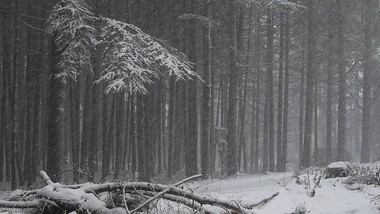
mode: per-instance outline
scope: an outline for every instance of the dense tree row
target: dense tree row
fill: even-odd
[[[12,187],[31,185],[36,181],[38,170],[45,169],[57,180],[90,181],[133,178],[148,180],[154,176],[165,174],[168,179],[184,173],[188,176],[201,172],[205,178],[222,174],[232,175],[238,172],[251,173],[257,171],[285,171],[290,163],[305,167],[333,160],[347,160],[369,162],[378,158],[380,145],[377,141],[380,115],[377,50],[378,42],[378,2],[374,0],[355,1],[331,0],[270,1],[250,0],[193,1],[179,0],[115,0],[111,1],[93,0],[59,0],[0,0],[1,29],[0,40],[0,103],[0,181],[10,181]],[[57,5],[86,5],[71,14],[57,10]],[[197,75],[187,76],[175,69],[187,64],[187,58]],[[153,49],[147,44],[156,44]]]

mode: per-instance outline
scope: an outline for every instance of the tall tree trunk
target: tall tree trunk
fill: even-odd
[[[131,126],[130,130],[131,140],[130,142],[131,146],[131,169],[134,180],[136,177],[135,172],[136,174],[137,168],[137,153],[136,149],[137,145],[137,128],[136,113],[137,115],[136,108],[136,94],[134,93],[132,93],[131,104],[131,110],[130,114],[132,118],[131,119]]]
[[[10,100],[10,113],[11,131],[10,154],[10,165],[11,171],[10,169],[11,175],[11,189],[14,190],[17,188],[17,184],[16,161],[16,146],[18,135],[17,136],[18,130],[17,131],[18,125],[18,112],[16,108],[16,90],[18,90],[16,77],[17,75],[18,58],[17,55],[17,48],[15,48],[12,60],[13,63],[10,72],[11,70],[10,79],[10,94],[9,92]],[[17,18],[17,13],[16,13],[12,16],[14,23],[14,25],[18,21]],[[12,32],[11,36],[15,38],[15,35],[17,30],[15,31]],[[17,0],[16,2],[15,0],[14,5],[18,5]],[[19,6],[15,6],[16,9]],[[14,40],[17,41],[19,40]]]
[[[154,151],[152,146],[151,133],[152,135],[151,122],[151,111],[150,113],[151,107],[151,95],[145,95],[143,98],[144,106],[143,110],[145,115],[144,116],[144,121],[143,128],[145,132],[144,136],[145,154],[145,176],[144,180],[149,182],[151,177],[154,173],[153,168],[153,164],[154,156],[153,158]]]
[[[41,104],[42,92],[41,94],[42,86],[42,76],[40,70],[47,62],[48,56],[44,55],[37,55],[36,58],[39,57],[43,58],[35,61],[35,67],[33,70],[34,84],[35,82],[34,91],[34,102],[33,111],[34,117],[33,124],[33,135],[32,158],[32,166],[33,164],[32,179],[34,183],[37,177],[38,169],[40,166],[41,159],[40,154],[40,146],[43,138],[41,134],[42,132],[41,127],[42,121],[42,117],[45,118],[42,114]],[[42,53],[46,51],[47,47],[47,40],[44,39],[44,32],[40,32],[36,35],[38,37],[36,46],[38,46],[38,52]],[[47,17],[47,12],[48,2],[43,1],[41,8],[35,12],[43,17]],[[45,23],[41,21],[36,27],[43,28]],[[31,4],[33,1],[31,0]]]
[[[33,101],[36,102],[34,96],[35,95],[34,91],[36,87],[33,85],[37,83],[36,78],[33,78],[32,72],[35,67],[35,63],[38,59],[31,53],[27,53],[26,70],[26,77],[25,82],[27,90],[26,91],[26,136],[25,143],[24,162],[23,164],[25,179],[27,183],[27,186],[31,186],[34,182],[33,175],[34,168],[32,154],[33,156],[33,144],[38,142],[33,142],[34,138],[34,135],[38,135],[38,132],[34,133],[33,130],[33,125],[39,125],[34,123],[35,117],[34,119],[33,105],[34,107]],[[27,48],[31,50],[34,49],[38,49],[32,43],[35,39],[35,33],[30,29],[28,29],[27,36]],[[30,15],[34,15],[33,13],[35,9],[33,5],[31,0],[28,1],[28,7],[32,10]],[[30,22],[33,24],[35,22]]]
[[[213,176],[212,173],[215,172],[215,166],[217,149],[216,146],[215,132],[215,128],[217,124],[215,120],[215,101],[216,87],[215,89],[216,82],[215,73],[216,75],[215,69],[209,69],[211,70],[211,97],[210,110],[211,108],[210,115],[210,163],[210,167],[211,177]],[[210,36],[210,46],[212,46],[216,43],[213,42],[215,39],[215,33],[209,33],[214,35],[214,36]],[[212,51],[210,54],[210,60],[211,60],[210,64],[211,68],[213,67],[212,59],[214,55],[213,55]],[[210,5],[210,11],[212,7]]]
[[[267,91],[267,103],[268,135],[268,170],[272,172],[275,171],[275,167],[274,146],[274,107],[273,76],[273,39],[274,35],[273,30],[273,12],[271,9],[267,9],[267,32],[266,30],[267,38],[267,54],[266,58],[267,68],[267,83],[266,87]]]
[[[318,125],[318,81],[316,77],[314,77],[314,91],[313,95],[314,103],[314,114],[313,112],[314,118],[314,155],[313,153],[314,160],[314,164],[318,164],[317,160],[318,161],[319,160],[318,156],[319,144],[319,135],[318,130],[319,132]]]
[[[100,122],[100,100],[103,97],[99,94],[104,92],[99,90],[99,85],[91,82],[92,100],[91,106],[92,110],[91,121],[91,134],[89,135],[90,139],[88,143],[88,154],[87,158],[88,166],[88,181],[92,182],[94,181],[95,173],[97,168],[98,156],[98,147],[100,140],[102,136],[99,132],[100,131],[99,127],[101,123]],[[100,47],[98,47],[91,59],[93,64],[92,66],[93,74],[93,81],[97,79],[102,71],[100,70],[101,64],[101,56]],[[94,4],[96,8],[95,11],[95,15],[98,16],[100,7],[100,0],[95,0]],[[98,33],[100,30],[98,26],[97,25],[96,30]]]
[[[109,115],[110,110],[109,103],[110,98],[112,103],[112,96],[108,96],[104,95],[103,102],[104,102],[103,109],[103,129],[102,133],[103,137],[102,142],[102,179],[105,179],[106,177],[109,173],[109,161],[110,151],[109,146],[110,142],[109,141],[109,137],[111,134],[109,130],[110,130],[110,125],[112,121],[112,119]]]
[[[91,124],[91,128],[90,141],[89,141],[87,146],[88,152],[87,158],[88,168],[88,181],[93,182],[94,180],[95,174],[97,167],[97,163],[98,143],[98,139],[100,139],[99,130],[99,98],[98,85],[93,83],[92,84],[92,97],[93,95],[91,109],[92,107]],[[94,69],[94,74],[98,73],[97,72],[96,73]]]
[[[255,102],[255,85],[256,83],[254,75],[254,69],[252,73],[253,75],[253,80],[252,101],[253,106],[252,110],[251,131],[251,139],[250,150],[249,155],[250,153],[249,162],[249,169],[245,169],[247,173],[248,171],[252,173],[254,170],[254,153],[255,147],[254,149],[255,139],[255,131],[254,133],[255,127],[255,111],[256,109],[254,108]],[[252,34],[253,30],[254,22],[252,19],[254,16],[254,10],[252,5],[249,9],[249,15],[251,17],[247,20],[249,20],[249,29],[247,43],[247,51],[246,62],[247,64],[251,63],[251,61],[252,57],[250,56],[252,51]],[[245,109],[247,104],[248,84],[248,71],[244,71],[246,72],[245,79],[245,107]]]
[[[284,55],[284,35],[285,33],[284,14],[282,11],[280,14],[280,38],[279,59],[279,70],[278,91],[278,102],[277,113],[278,111],[277,120],[277,160],[276,171],[280,171],[282,158],[282,148],[283,132],[282,134],[283,128],[283,120],[282,116],[283,110],[283,85]]]
[[[338,59],[339,85],[338,117],[338,133],[337,156],[338,161],[346,159],[345,155],[346,149],[345,150],[346,140],[346,93],[347,87],[345,69],[345,64],[344,49],[345,51],[344,42],[344,26],[345,20],[344,13],[344,4],[342,0],[337,0],[338,20],[338,37],[337,41],[338,45],[337,51]]]
[[[229,33],[229,78],[230,82],[229,89],[228,105],[227,134],[227,175],[233,175],[238,172],[237,159],[237,143],[236,139],[237,135],[237,118],[238,86],[238,69],[237,65],[236,42],[236,31],[235,33],[236,25],[236,0],[230,0],[229,3],[229,15],[228,13],[229,21],[229,27],[228,25]]]
[[[210,175],[210,128],[212,109],[210,109],[211,95],[211,61],[210,57],[211,53],[210,28],[209,26],[204,26],[203,29],[203,79],[205,82],[203,85],[202,113],[202,121],[201,126],[202,138],[201,157],[202,159],[201,164],[203,179],[207,179]],[[210,12],[210,3],[208,2],[205,6],[205,16],[209,18]]]
[[[87,172],[88,174],[88,156],[89,152],[88,151],[91,139],[91,134],[93,130],[91,132],[92,124],[92,108],[93,100],[92,102],[93,94],[92,90],[93,88],[93,76],[94,75],[89,72],[85,74],[85,90],[84,103],[83,120],[83,124],[81,145],[80,154],[81,154],[80,159],[80,168],[83,173],[79,176],[84,177]]]
[[[48,101],[48,126],[47,161],[47,172],[53,181],[59,182],[61,179],[61,175],[63,164],[63,157],[64,135],[64,97],[65,79],[56,76],[61,72],[58,68],[59,59],[61,54],[55,42],[58,35],[53,35],[52,45],[51,68],[50,89],[50,93]]]
[[[5,114],[4,114],[6,103],[6,93],[4,89],[5,88],[4,86],[6,83],[4,76],[5,73],[3,69],[3,54],[4,56],[3,47],[3,38],[5,35],[3,31],[1,31],[0,34],[0,107],[0,157],[0,183],[1,181],[2,183],[4,174],[3,175],[4,163],[4,146],[3,135],[2,137],[3,132],[1,130],[5,129],[3,126],[3,121]],[[3,17],[4,16],[0,15],[0,21],[1,25],[6,24],[4,23],[3,22]],[[4,0],[1,4],[0,2],[0,7],[4,8],[3,3],[4,5]],[[0,29],[2,30],[2,26]]]
[[[144,130],[145,120],[147,119],[145,114],[144,111],[144,105],[146,105],[143,101],[143,95],[137,95],[137,137],[138,165],[138,179],[142,181],[147,181],[146,174],[146,143],[145,145],[146,131],[148,130]]]
[[[2,88],[1,106],[1,110],[0,133],[0,182],[2,182],[4,177],[3,168],[7,168],[5,158],[5,143],[3,143],[7,141],[7,123],[8,99],[8,77],[7,73],[9,73],[8,69],[7,69],[9,62],[4,60],[8,58],[8,57],[6,53],[8,45],[5,42],[8,40],[5,38],[9,36],[4,33],[2,35],[1,66],[3,67],[1,68],[2,82],[1,88]],[[2,32],[4,32],[5,27],[5,18],[3,15],[2,20]]]
[[[250,154],[250,165],[249,172],[252,173],[254,172],[255,166],[254,160],[255,156],[255,143],[256,135],[255,137],[256,121],[256,112],[257,110],[255,106],[256,94],[256,68],[254,68],[252,74],[253,72],[252,78],[253,76],[252,86],[253,84],[252,91],[252,110],[251,129],[251,133]],[[250,28],[248,36],[248,44],[247,53],[251,55],[252,34],[255,22],[254,23],[253,19],[255,16],[253,6],[250,7],[250,11],[249,15],[252,17],[249,20],[250,24]],[[250,63],[251,58],[248,54],[247,59],[247,64]],[[256,56],[256,52],[253,58],[256,62],[257,61]],[[254,47],[254,51],[256,51],[256,47]]]
[[[288,135],[288,123],[289,101],[289,63],[290,41],[290,31],[289,14],[285,14],[285,42],[284,57],[285,63],[284,72],[285,70],[284,79],[284,103],[283,112],[284,110],[283,117],[283,129],[282,152],[279,171],[281,172],[285,172],[286,170],[287,155]]]
[[[119,180],[120,172],[122,169],[124,140],[125,140],[125,124],[126,120],[125,115],[125,107],[126,109],[125,102],[125,92],[121,92],[116,95],[117,96],[116,101],[117,102],[116,109],[116,114],[118,115],[116,119],[116,138],[117,136],[115,147],[115,171],[114,178]]]
[[[11,65],[10,42],[11,37],[9,27],[10,19],[7,13],[2,13],[2,24],[1,28],[2,32],[2,64],[1,62],[2,70],[2,74],[3,80],[2,89],[3,97],[2,95],[1,117],[0,142],[1,140],[0,147],[1,153],[0,157],[6,156],[1,159],[1,169],[5,166],[5,173],[6,181],[10,181],[10,167],[9,160],[10,155],[8,147],[10,146],[9,143],[4,142],[10,142],[9,128],[11,123],[9,119],[10,114],[9,109],[11,108],[10,103],[10,95],[11,87],[10,83],[11,73]],[[10,6],[9,0],[3,2],[4,10],[10,10]],[[0,180],[3,180],[3,176],[1,176]]]
[[[18,46],[20,42],[19,20],[19,0],[14,0],[14,12],[13,16],[14,20],[14,38],[13,63],[12,84],[13,88],[12,92],[13,92],[11,99],[11,105],[12,127],[12,134],[11,145],[12,155],[11,166],[12,170],[11,188],[14,190],[17,186],[17,181],[16,175],[18,175],[18,184],[21,186],[24,182],[21,163],[21,159],[20,146],[21,140],[20,136],[21,132],[20,119],[21,97],[21,75],[19,61],[19,50]]]
[[[164,102],[163,89],[162,85],[164,81],[163,80],[159,80],[157,84],[157,90],[158,92],[156,98],[156,104],[155,109],[156,113],[155,114],[157,118],[157,140],[156,138],[157,146],[157,173],[160,173],[163,167],[162,166],[162,158],[163,154],[162,150],[163,144],[163,136],[164,118],[162,117],[162,113],[163,111],[162,106]]]
[[[168,166],[167,175],[168,179],[171,179],[173,175],[174,149],[175,144],[174,140],[175,136],[174,137],[174,132],[175,126],[174,128],[175,118],[175,96],[174,98],[175,90],[175,82],[174,77],[170,77],[169,84],[169,102],[168,123],[168,130],[169,134],[168,149],[168,154],[167,152],[168,158]]]
[[[245,142],[244,129],[244,116],[244,100],[242,99],[244,95],[244,69],[239,67],[238,68],[238,100],[237,107],[238,111],[237,130],[237,138],[238,148],[237,153],[238,167],[238,171],[241,172],[241,164],[243,151],[245,146]],[[244,34],[243,30],[244,24],[245,8],[238,5],[236,11],[237,16],[236,25],[237,25],[236,36],[237,59],[237,63],[240,64],[244,61],[240,58],[243,58],[241,54],[245,51],[244,48]]]
[[[363,3],[364,11],[363,9],[364,23],[364,38],[363,61],[363,105],[362,128],[362,136],[361,153],[361,157],[360,161],[363,163],[366,163],[370,161],[370,148],[371,146],[370,137],[371,97],[371,80],[370,80],[373,67],[372,68],[371,60],[373,49],[372,42],[373,38],[371,30],[372,30],[374,8],[375,0],[364,0]]]
[[[175,105],[174,118],[174,127],[173,131],[174,136],[173,143],[173,173],[178,172],[181,168],[181,153],[183,142],[183,126],[185,125],[183,119],[182,115],[183,113],[183,109],[181,106],[183,102],[182,101],[182,94],[183,86],[180,82],[176,82],[175,85],[174,94],[170,95],[175,97],[175,102],[174,107]]]
[[[261,47],[260,49],[261,39],[261,15],[258,9],[256,12],[257,13],[255,22],[256,28],[256,37],[255,50],[256,54],[255,61],[256,75],[255,73],[256,85],[256,91],[255,89],[256,94],[255,96],[256,100],[254,100],[256,109],[256,113],[255,120],[256,118],[255,131],[255,155],[254,159],[255,169],[258,170],[259,168],[259,143],[260,137],[259,139],[260,127],[260,92],[261,92],[260,88],[261,74],[260,76],[261,70],[259,65],[261,58],[261,53],[260,55]]]
[[[326,109],[327,107],[326,114],[326,161],[331,161],[332,159],[332,130],[333,126],[332,115],[332,111],[333,105],[332,107],[333,91],[333,62],[334,48],[333,44],[334,38],[333,26],[336,26],[332,23],[335,21],[335,17],[332,12],[328,14],[330,15],[329,16],[328,40],[327,43],[328,50],[327,63],[327,94]]]
[[[71,122],[70,121],[71,127],[71,134],[72,138],[71,141],[72,155],[73,179],[74,183],[78,183],[79,179],[80,169],[79,160],[80,132],[80,97],[79,93],[80,89],[80,85],[79,81],[73,81],[71,82],[70,93],[71,106],[70,110]]]
[[[305,65],[304,58],[304,54],[302,50],[301,71],[300,69],[301,74],[300,89],[300,98],[299,103],[300,101],[299,114],[299,121],[298,142],[299,163],[300,167],[301,165],[301,164],[304,140],[304,121],[305,123],[304,116],[305,110],[304,104],[305,96],[304,92],[305,78],[305,74],[304,63]]]
[[[303,146],[301,164],[302,167],[306,167],[310,166],[311,141],[312,139],[312,126],[313,104],[313,90],[315,70],[315,52],[316,46],[315,29],[315,25],[314,0],[309,0],[307,3],[308,11],[307,15],[308,23],[307,30],[308,28],[308,37],[307,35],[308,42],[307,61],[306,94],[306,98],[305,119],[304,142]]]
[[[110,123],[108,131],[109,132],[108,139],[108,146],[107,159],[106,164],[108,164],[110,172],[113,172],[114,170],[114,164],[115,152],[114,150],[116,138],[116,104],[117,98],[115,94],[112,94],[111,96],[111,100],[110,105],[111,105],[110,109],[111,113],[110,119]]]
[[[246,108],[247,93],[248,81],[248,76],[247,71],[244,76],[243,82],[242,97],[241,95],[240,109],[239,114],[240,112],[240,132],[239,137],[240,135],[239,142],[239,147],[240,161],[242,155],[243,163],[243,168],[244,172],[248,172],[247,152],[246,142],[245,133],[245,128],[246,122],[245,124]],[[240,169],[240,165],[239,163],[239,167]]]
[[[125,170],[129,169],[129,163],[130,156],[129,156],[131,148],[130,149],[131,143],[130,145],[131,140],[130,131],[132,121],[131,120],[131,105],[132,101],[131,99],[132,97],[130,93],[126,93],[125,113],[125,118],[126,122],[125,127],[124,133],[125,131],[125,136],[122,153],[123,157],[121,166],[123,170]]]
[[[185,161],[185,172],[186,176],[190,176],[196,174],[198,170],[197,161],[198,161],[197,146],[198,127],[197,124],[197,84],[196,80],[190,80],[188,83],[188,117],[187,115],[188,121],[188,129],[186,142]],[[196,25],[195,20],[191,20],[188,28],[188,56],[190,61],[196,63],[196,52],[195,48],[197,43],[196,38]],[[190,5],[190,13],[196,13],[196,7]],[[195,0],[191,2],[195,5]],[[195,64],[195,68],[197,67]]]

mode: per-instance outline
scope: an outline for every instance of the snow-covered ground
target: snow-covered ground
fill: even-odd
[[[263,175],[242,175],[225,180],[211,180],[193,183],[191,186],[197,189],[198,193],[207,193],[217,197],[233,200],[237,200],[248,204],[260,201],[261,199],[269,196],[276,192],[279,192],[278,196],[254,210],[255,213],[266,214],[281,214],[294,212],[297,206],[303,205],[312,214],[345,214],[349,213],[368,214],[379,214],[380,211],[376,202],[373,198],[376,195],[380,195],[380,187],[361,185],[359,190],[348,190],[343,182],[346,178],[340,178],[322,179],[320,183],[321,188],[315,188],[315,193],[314,197],[309,197],[305,188],[305,184],[296,184],[296,180],[291,173],[271,173]],[[310,186],[314,187],[314,183],[312,178],[310,178],[311,182]]]
[[[250,204],[257,203],[263,199],[273,195],[274,193],[278,193],[278,195],[264,204],[252,210],[255,214],[287,214],[294,213],[297,207],[304,207],[311,214],[346,214],[350,213],[365,214],[380,214],[380,206],[378,205],[380,194],[380,187],[376,186],[360,185],[347,186],[344,182],[347,178],[333,178],[320,180],[320,187],[314,188],[319,174],[310,172],[309,176],[304,174],[299,176],[298,183],[292,172],[285,173],[270,173],[258,175],[239,175],[235,177],[222,180],[207,180],[192,182],[189,185],[195,192],[226,200],[237,201],[241,204]],[[185,213],[184,209],[175,204],[166,204],[159,213]],[[4,192],[0,191],[0,199],[9,194],[9,192]],[[310,193],[313,188],[315,191],[314,197],[309,197]],[[305,185],[305,181],[309,182],[311,185]],[[312,187],[306,190],[305,186]],[[0,213],[6,213],[1,210]],[[167,210],[168,206],[171,211]]]

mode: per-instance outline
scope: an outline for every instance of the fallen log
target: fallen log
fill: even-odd
[[[43,205],[41,200],[23,201],[8,201],[0,200],[0,207],[5,208],[19,208],[23,209],[30,208],[37,208]]]
[[[160,195],[160,198],[168,200],[173,202],[180,203],[194,210],[195,211],[201,212],[202,211],[206,214],[220,214],[220,213],[212,209],[208,208],[197,202],[195,202],[189,199],[185,198],[178,197],[170,194],[163,194],[165,195]],[[146,191],[140,191],[142,194],[154,197],[158,195],[152,192]]]
[[[135,213],[142,210],[154,201],[159,199],[174,202],[188,207],[195,212],[199,212],[209,214],[216,214],[221,213],[212,207],[219,207],[225,213],[231,213],[254,214],[251,209],[253,205],[243,205],[236,201],[218,199],[194,193],[191,189],[185,190],[177,186],[200,177],[200,175],[191,176],[172,185],[165,185],[143,182],[111,182],[100,184],[94,184],[90,183],[75,185],[63,185],[59,183],[54,183],[44,171],[39,173],[46,185],[41,189],[26,191],[5,200],[0,200],[0,207],[5,208],[36,208],[46,213],[65,213],[76,212],[80,214],[84,213],[105,214],[128,214]],[[99,196],[107,194],[111,196],[111,200],[118,201],[118,203],[108,203]],[[275,196],[263,199],[260,204],[265,203]],[[136,196],[132,201],[129,196]],[[137,196],[138,200],[134,200]]]
[[[231,201],[214,198],[187,191],[177,188],[171,188],[167,193],[177,196],[181,197],[185,197],[201,204],[217,205],[226,208],[226,209],[236,211],[240,213],[247,214],[253,213],[245,207],[241,205],[235,201]],[[126,191],[142,190],[146,191],[157,192],[161,192],[165,190],[168,186],[157,184],[153,184],[145,182],[129,182],[124,184],[120,183],[112,183],[96,184],[89,186],[84,190],[87,192],[93,192],[97,193],[102,192],[125,188]]]
[[[133,213],[139,210],[145,206],[159,197],[170,191],[173,188],[177,186],[181,185],[181,184],[194,179],[199,178],[203,175],[198,175],[192,176],[174,184],[174,185],[168,187],[164,190],[160,192],[153,197],[147,200],[142,204],[130,212]],[[123,188],[125,192],[125,185]]]
[[[257,202],[253,203],[252,203],[245,205],[246,208],[251,209],[255,207],[261,206],[265,204],[276,197],[277,196],[279,195],[279,192],[276,192],[272,194],[271,195],[264,198]]]

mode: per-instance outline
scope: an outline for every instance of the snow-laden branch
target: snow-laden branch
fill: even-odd
[[[93,19],[93,15],[88,8],[90,7],[82,0],[61,0],[58,4],[54,6],[50,15],[47,21],[47,27],[46,32],[52,36],[58,52],[60,53],[60,62],[58,62],[58,68],[62,71],[54,78],[66,77],[70,77],[75,79],[82,70],[91,70],[91,64],[90,53],[93,48],[93,41],[95,41],[95,29],[91,24],[91,20]]]
[[[96,16],[89,10],[89,6],[82,0],[61,0],[53,9],[47,23],[48,25],[46,32],[52,36],[57,49],[59,61],[57,64],[61,72],[55,78],[70,77],[75,78],[82,72],[92,72],[92,66],[91,53],[97,51],[101,56],[101,74],[99,78],[96,82],[107,82],[106,92],[123,90],[134,91],[141,93],[147,93],[146,85],[152,83],[156,79],[164,75],[174,76],[178,79],[200,78],[193,70],[192,65],[184,55],[176,49],[157,39],[145,33],[140,29],[134,25],[103,17]]]
[[[170,76],[174,76],[180,79],[198,78],[198,76],[192,69],[191,63],[179,52],[175,49],[169,46],[164,47],[164,43],[143,32],[142,30],[133,25],[112,19],[101,17],[98,20],[98,24],[100,24],[102,42],[104,47],[102,51],[102,72],[101,76],[97,82],[106,81],[109,83],[105,92],[114,91],[118,91],[124,89],[131,90],[135,90],[141,93],[147,93],[145,86],[166,73]]]

